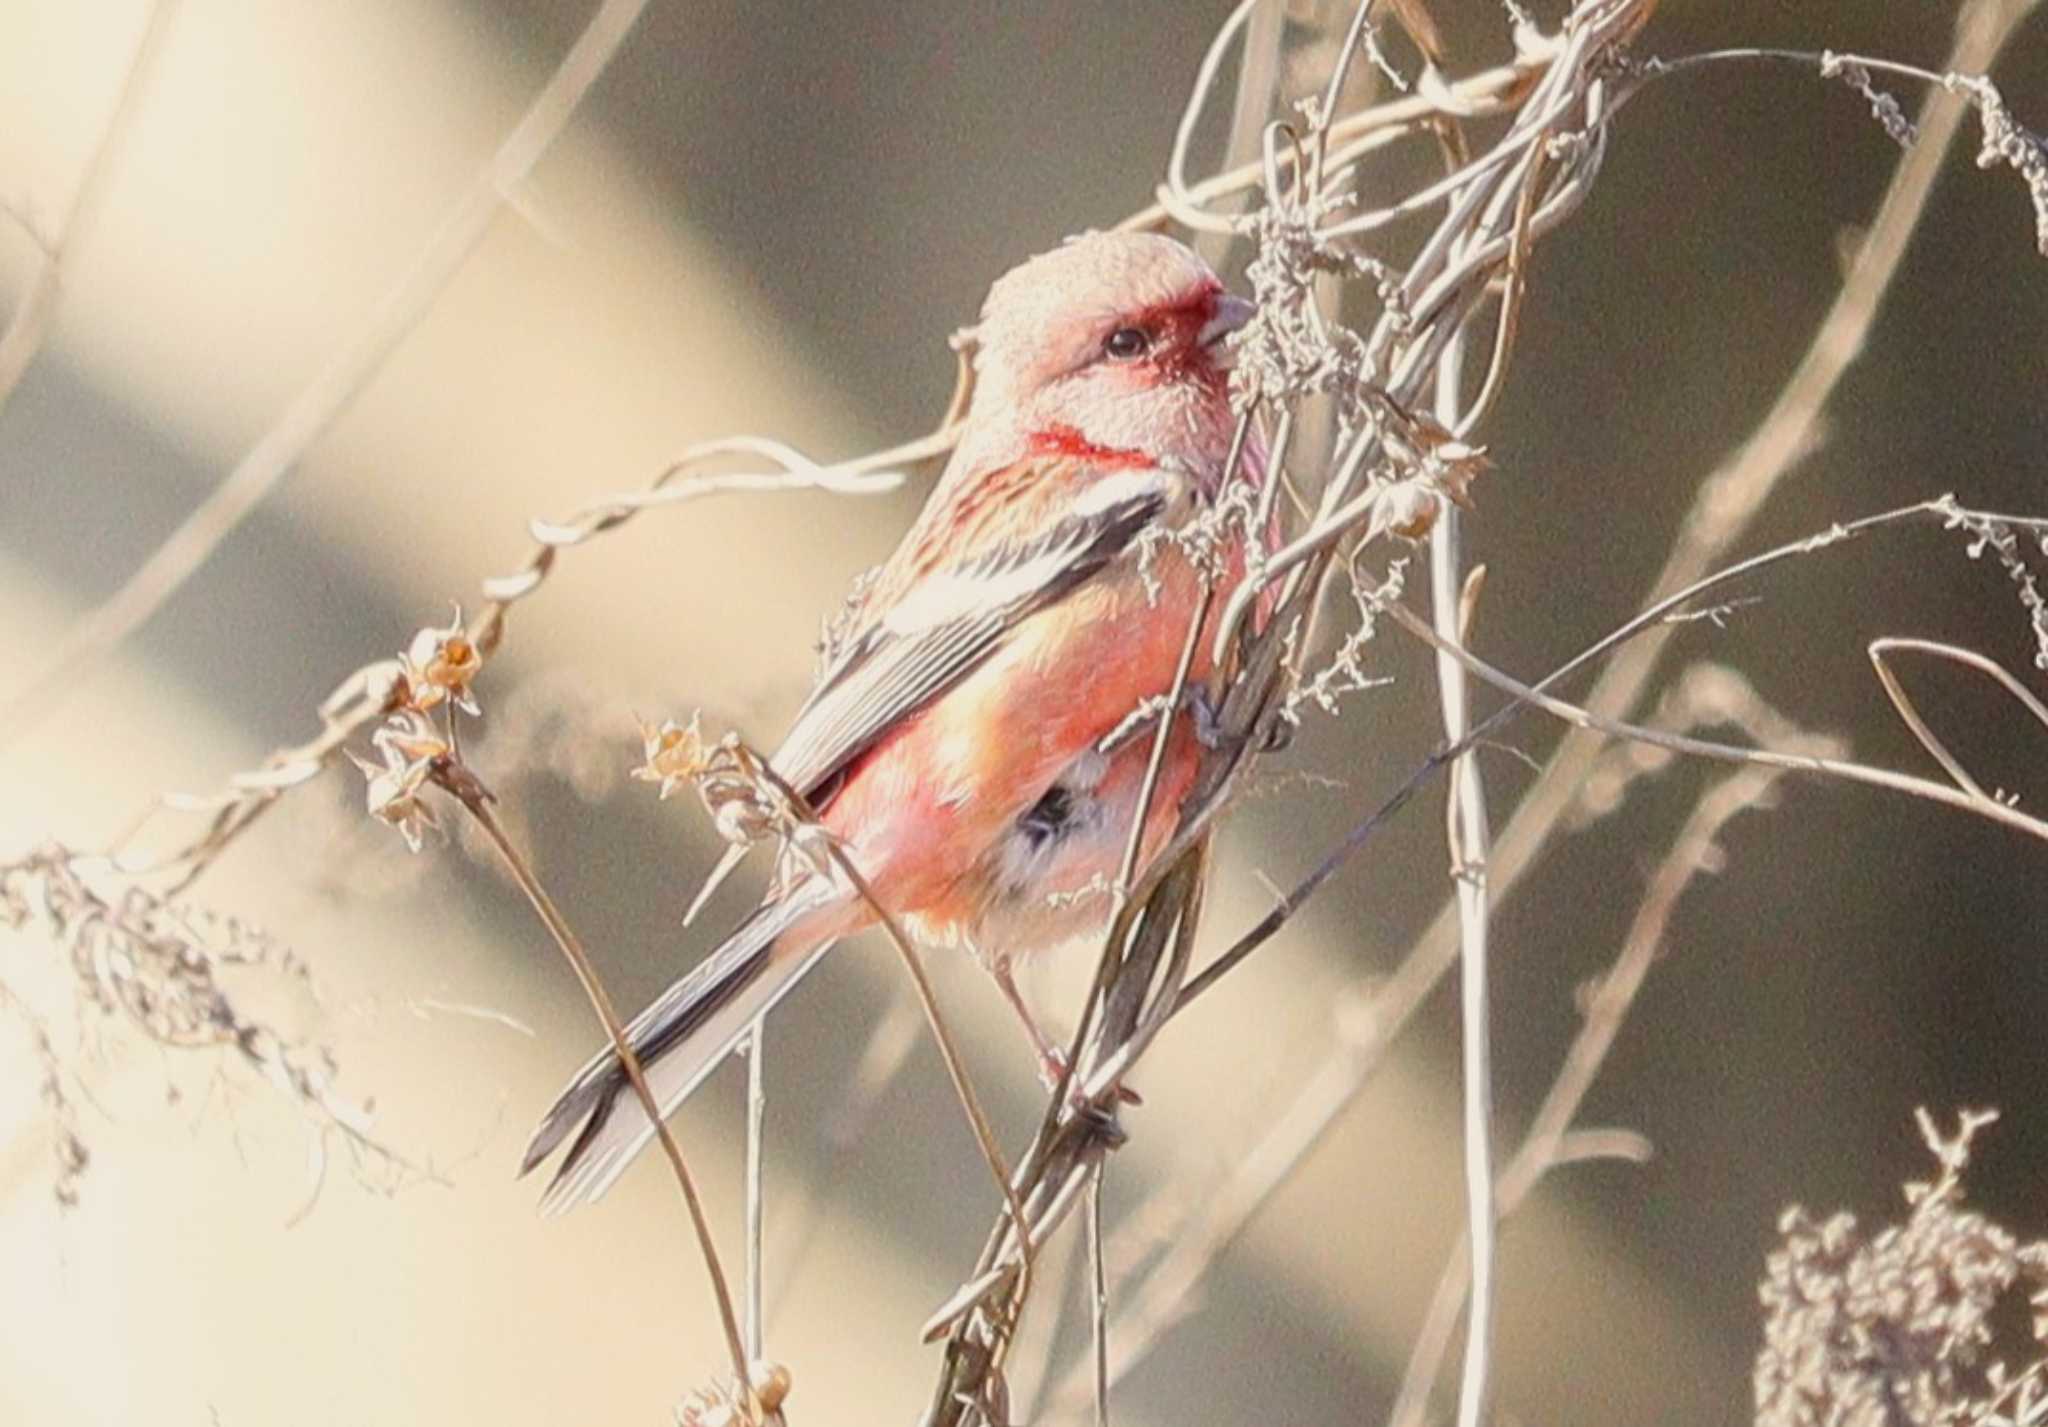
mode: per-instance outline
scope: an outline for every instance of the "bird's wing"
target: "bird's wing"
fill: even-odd
[[[809,796],[815,794],[881,735],[978,666],[1021,621],[1059,600],[1128,550],[1138,534],[1167,508],[1173,491],[1165,473],[1149,468],[1120,470],[1089,481],[1060,514],[1026,539],[995,539],[949,563],[929,570],[877,607],[824,674],[770,763],[785,780]]]
[[[1021,621],[1059,599],[1124,553],[1141,530],[1170,507],[1177,483],[1159,467],[1123,460],[1076,483],[1070,473],[1044,469],[1055,462],[1030,458],[976,482],[941,489],[873,585],[867,602],[769,763],[784,780],[818,807],[830,800],[833,779],[885,732],[977,667]],[[737,844],[719,861],[684,916],[687,926],[744,856],[747,847]],[[1050,521],[1032,521],[1028,508],[1035,498],[1067,500]],[[1035,533],[1017,537],[1020,526]]]

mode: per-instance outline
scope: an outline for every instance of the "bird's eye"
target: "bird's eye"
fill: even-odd
[[[1107,356],[1117,361],[1131,361],[1142,357],[1150,350],[1151,338],[1141,327],[1123,327],[1113,331],[1105,341],[1104,350]]]

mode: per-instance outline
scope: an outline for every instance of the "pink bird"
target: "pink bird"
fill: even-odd
[[[1236,424],[1229,400],[1225,341],[1254,311],[1184,245],[1159,235],[1096,233],[1030,259],[994,283],[974,331],[976,387],[958,448],[918,519],[857,605],[834,655],[770,765],[808,799],[882,902],[921,943],[969,948],[990,970],[1051,1070],[1059,1054],[1019,998],[1010,970],[1022,958],[1104,929],[1153,739],[1115,735],[1140,708],[1169,694],[1205,577],[1182,547],[1150,533],[1180,529],[1217,496]],[[630,1023],[629,1036],[664,1114],[671,1113],[827,949],[875,921],[871,907],[842,881],[791,857],[760,909]],[[653,1127],[609,1048],[581,1069],[533,1134],[521,1171],[528,1172],[574,1135],[542,1202],[552,1212],[600,1197],[653,1137]],[[1193,718],[1176,719],[1140,846],[1149,861],[1170,837],[1201,754]],[[1253,448],[1241,460],[1254,478],[1263,461]],[[1241,550],[1225,557],[1230,579],[1241,573]],[[1207,638],[1194,673],[1208,670]]]

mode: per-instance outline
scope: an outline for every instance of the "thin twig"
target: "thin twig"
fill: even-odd
[[[1697,583],[1744,533],[1776,487],[1818,447],[1822,409],[1862,347],[1967,109],[1961,101],[1938,90],[1929,94],[1918,120],[1922,141],[1902,157],[1837,296],[1791,376],[1750,438],[1728,462],[1704,478],[1669,558],[1652,585],[1653,598]],[[1496,895],[1504,898],[1533,864],[1605,741],[1598,733],[1574,729],[1559,745],[1496,839],[1491,868]],[[1447,905],[1380,993],[1390,1039],[1397,1035],[1450,965],[1456,951],[1456,909]],[[1947,62],[1951,71],[1985,71],[2036,0],[1972,0],[1959,19],[1957,43]],[[1605,669],[1584,702],[1591,712],[1619,718],[1637,704],[1675,627],[1648,630]]]
[[[764,1327],[765,1155],[765,1120],[766,1112],[765,1067],[765,1015],[756,1019],[746,1038],[748,1109],[746,1132],[744,1189],[745,1193],[746,1289],[745,1342],[749,1362],[765,1361]]]
[[[1475,750],[1451,764],[1446,812],[1446,839],[1460,912],[1462,1112],[1464,1174],[1472,1286],[1459,1405],[1459,1427],[1480,1427],[1489,1403],[1494,1311],[1495,1215],[1492,1157],[1492,1105],[1488,968],[1487,815],[1484,787]],[[1463,581],[1459,511],[1446,507],[1431,532],[1432,617],[1445,642],[1457,647],[1466,640],[1480,569],[1469,586]],[[1437,676],[1446,742],[1457,743],[1469,733],[1468,691],[1462,669],[1447,654],[1438,654]],[[1448,428],[1457,425],[1462,339],[1453,340],[1439,369],[1439,418]]]
[[[1331,1054],[1245,1155],[1239,1168],[1218,1191],[1188,1201],[1177,1223],[1156,1233],[1170,1247],[1139,1286],[1126,1321],[1132,1324],[1113,1366],[1113,1377],[1120,1377],[1143,1358],[1185,1311],[1184,1301],[1200,1277],[1293,1173],[1330,1125],[1345,1112],[1378,1067],[1414,1009],[1405,998],[1392,1001],[1381,987],[1360,987],[1348,991]],[[1473,726],[1464,739],[1436,751],[1365,817],[1279,903],[1183,987],[1172,1012],[1177,1015],[1272,937],[1449,762],[1494,737],[1526,706],[1520,696]],[[1695,582],[1656,603],[1546,676],[1529,693],[1554,688],[1631,640],[1668,627],[1673,615],[1722,586],[1785,561],[1840,544],[1872,531],[1927,517],[1953,525],[1959,514],[2022,526],[2021,519],[1962,511],[1946,498],[1894,509],[1774,548]],[[1905,779],[1909,793],[1931,788],[1934,798],[2044,836],[2048,827],[2009,817],[1936,785]],[[1749,762],[1752,751],[1708,744],[1714,755]],[[1059,1394],[1060,1416],[1071,1416],[1071,1385]],[[1820,772],[1849,766],[1808,763]],[[1412,966],[1422,947],[1403,966]]]
[[[177,7],[176,0],[153,0],[108,117],[79,177],[63,213],[49,230],[34,232],[39,252],[36,270],[0,338],[0,406],[4,406],[47,339],[62,286],[64,265],[79,231],[87,225],[114,167],[113,160],[134,117],[150,70]]]
[[[1098,1166],[1090,1180],[1087,1222],[1087,1245],[1090,1267],[1091,1342],[1094,1366],[1096,1427],[1109,1427],[1109,1295],[1104,1252],[1102,1203],[1105,1166]]]
[[[1669,630],[1685,608],[1720,587],[1749,577],[1778,564],[1836,546],[1875,531],[1926,517],[1952,526],[1960,521],[1989,521],[2048,533],[2048,519],[1987,514],[1964,509],[1945,496],[1839,524],[1824,532],[1780,545],[1702,578],[1661,599],[1565,662],[1530,688],[1537,694],[1551,689],[1634,640]],[[1496,734],[1525,707],[1517,698],[1478,723],[1464,739],[1434,751],[1394,791],[1351,829],[1317,866],[1248,931],[1191,979],[1180,995],[1177,1012],[1210,988],[1273,935],[1448,763]],[[1391,1041],[1415,1009],[1407,992],[1394,999],[1387,1033]],[[1393,978],[1373,991],[1376,1004],[1387,999],[1394,981],[1412,968],[1429,943],[1419,944]],[[1498,883],[1498,842],[1494,865]],[[1582,713],[1592,713],[1590,700]]]
[[[745,438],[694,446],[661,471],[645,490],[606,498],[560,521],[531,521],[535,546],[518,571],[483,581],[486,599],[466,631],[482,657],[493,655],[502,643],[510,608],[539,591],[557,567],[561,554],[617,529],[643,513],[731,492],[823,490],[843,494],[875,494],[895,489],[902,477],[885,467],[921,458],[946,439],[945,429],[916,441],[836,465],[820,466],[782,445]],[[403,693],[402,669],[395,660],[378,660],[354,670],[320,703],[320,732],[304,742],[275,750],[256,767],[231,777],[221,791],[205,796],[171,795],[150,802],[107,848],[129,875],[160,874],[178,876],[174,891],[184,890],[282,796],[318,776],[354,736],[392,710],[392,700]],[[204,830],[166,853],[152,856],[124,852],[155,814],[165,810],[211,814]],[[780,472],[705,474],[684,479],[682,474],[710,460],[734,454],[764,456],[780,465]]]
[[[1494,1310],[1495,1213],[1492,1176],[1492,1111],[1486,862],[1487,827],[1485,801],[1476,757],[1470,752],[1452,765],[1450,776],[1450,848],[1461,907],[1461,1043],[1463,1072],[1463,1152],[1467,1200],[1467,1236],[1471,1245],[1472,1287],[1459,1410],[1459,1427],[1480,1427],[1489,1403]],[[1443,683],[1446,734],[1455,740],[1468,728],[1462,677]],[[1456,572],[1455,513],[1447,512],[1438,529],[1454,534],[1442,546],[1441,569]],[[1455,630],[1454,614],[1446,609],[1443,627]]]
[[[621,46],[650,0],[604,0],[550,80],[394,287],[372,308],[361,328],[345,342],[226,477],[113,595],[64,632],[17,693],[0,705],[0,746],[5,746],[53,709],[79,682],[78,671],[94,666],[156,612],[273,490],[351,404],[450,281],[516,187],[555,140]]]
[[[576,974],[663,1149],[686,1204],[710,1282],[733,1365],[734,1391],[746,1401],[749,1421],[758,1421],[748,1356],[710,1224],[693,1177],[606,988],[585,949],[491,809],[492,796],[466,766],[444,763],[436,768],[434,778],[479,825]]]
[[[1678,754],[1827,776],[1876,787],[1949,806],[2048,842],[2048,823],[1983,794],[1886,769],[1834,758],[1755,749],[1675,734],[1604,717],[1527,685],[1457,646],[1440,639],[1428,624],[1400,606],[1387,606],[1387,614],[1418,638],[1451,656],[1473,674],[1509,694],[1571,724],[1617,738],[1649,744]]]
[[[1002,1196],[1011,1222],[1019,1227],[1020,1281],[1027,1279],[1032,1266],[1032,1249],[1023,1232],[1024,1212],[994,1131],[979,1101],[916,949],[891,913],[878,899],[871,886],[836,843],[827,841],[828,854],[859,895],[878,916],[909,973],[948,1074],[984,1158]]]
[[[1714,784],[1700,799],[1651,879],[1621,948],[1586,1009],[1585,1020],[1519,1148],[1500,1173],[1495,1189],[1501,1219],[1514,1213],[1544,1174],[1561,1162],[1570,1127],[1665,942],[1675,906],[1696,877],[1715,866],[1716,841],[1727,824],[1741,812],[1759,807],[1783,769],[1743,768]],[[1466,1294],[1471,1262],[1469,1235],[1458,1243],[1443,1271],[1411,1353],[1390,1422],[1391,1427],[1419,1427]],[[1805,735],[1806,751],[1821,754],[1840,752],[1836,740]]]
[[[991,1124],[979,1100],[916,948],[898,921],[832,835],[823,827],[806,798],[777,774],[767,760],[749,754],[749,766],[795,811],[802,822],[813,832],[827,859],[876,917],[897,952],[909,976],[958,1099],[986,1163],[1004,1199],[1011,1220],[1022,1234],[1023,1210]],[[1026,1248],[1023,1271],[1028,1275],[1030,1254]]]
[[[2048,728],[2048,707],[2030,689],[1997,663],[1971,651],[1936,641],[1899,637],[1878,638],[1868,646],[1868,655],[1882,686],[1911,733],[1964,791],[1986,798],[1992,797],[1977,784],[1963,764],[1951,753],[1920,714],[1888,663],[1888,656],[1899,651],[1923,653],[1989,676],[2039,723]]]

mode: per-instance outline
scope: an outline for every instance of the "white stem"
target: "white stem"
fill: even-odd
[[[1102,1210],[1103,1180],[1107,1164],[1097,1167],[1090,1181],[1087,1232],[1091,1279],[1091,1332],[1093,1347],[1095,1387],[1095,1427],[1109,1427],[1110,1360],[1108,1326],[1109,1301],[1103,1235]]]
[[[755,1021],[744,1045],[748,1071],[748,1104],[745,1153],[745,1173],[746,1297],[744,1330],[747,1353],[752,1363],[764,1360],[764,1250],[765,1228],[764,1166],[766,1096],[764,1082],[765,1042],[765,1015]]]
[[[1492,1159],[1489,1006],[1487,984],[1488,891],[1487,887],[1488,823],[1483,785],[1473,752],[1452,765],[1448,841],[1458,906],[1461,943],[1461,1033],[1464,1082],[1463,1131],[1468,1234],[1471,1247],[1471,1284],[1458,1416],[1459,1427],[1479,1427],[1487,1412],[1494,1309],[1495,1207]],[[1459,512],[1446,501],[1431,534],[1433,621],[1441,638],[1463,646],[1460,612],[1463,580]],[[1453,657],[1440,651],[1436,661],[1445,736],[1454,742],[1464,737],[1470,725],[1465,671]],[[1449,343],[1438,368],[1437,415],[1447,427],[1457,424],[1463,348],[1462,332]]]

